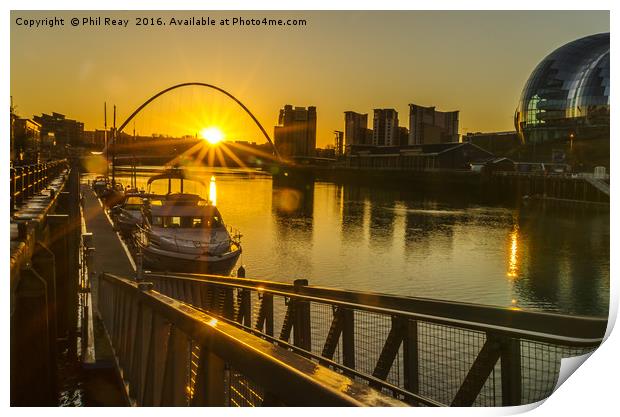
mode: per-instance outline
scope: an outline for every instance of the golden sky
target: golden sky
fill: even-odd
[[[103,102],[108,102],[108,126],[112,123],[112,104],[117,104],[117,126],[140,104],[162,89],[178,83],[196,81],[218,85],[239,98],[256,115],[271,136],[280,108],[285,104],[317,107],[317,146],[333,143],[333,130],[343,130],[345,110],[371,113],[373,108],[396,108],[401,126],[408,126],[408,103],[435,106],[440,110],[461,110],[460,132],[513,130],[512,118],[523,85],[538,62],[557,47],[583,36],[609,31],[609,11],[515,11],[300,12],[188,12],[48,12],[12,11],[11,16],[11,95],[21,117],[56,111],[84,122],[87,129],[103,128]],[[139,134],[193,134],[208,126],[220,126],[227,138],[265,142],[253,122],[234,102],[215,91],[191,87],[162,96],[136,118],[135,127]],[[307,19],[307,26],[264,27],[219,26],[219,20],[242,16],[246,18]],[[70,19],[90,16],[129,19],[128,27],[70,26]],[[17,25],[15,20],[54,18],[65,18],[65,26],[31,28]],[[170,18],[215,18],[216,26],[170,26]],[[136,17],[161,18],[165,26],[135,26]],[[124,130],[131,132],[133,123]]]

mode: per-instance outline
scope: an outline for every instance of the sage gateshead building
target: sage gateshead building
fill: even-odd
[[[540,143],[561,140],[574,140],[609,137],[610,113],[609,95],[610,91],[610,33],[602,33],[585,37],[571,42],[555,50],[541,61],[531,74],[523,90],[515,115],[515,127],[523,143]]]

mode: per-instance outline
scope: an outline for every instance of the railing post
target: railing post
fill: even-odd
[[[356,365],[354,332],[355,330],[354,313],[353,309],[343,308],[341,312],[343,321],[342,339],[343,345],[343,364],[351,369],[355,369]]]
[[[501,354],[500,358],[501,368],[502,398],[502,406],[513,406],[521,404],[522,385],[521,376],[521,355],[520,340],[515,338],[506,337],[501,340]]]
[[[35,163],[34,168],[34,184],[33,195],[37,194],[39,192],[40,182],[40,165]]]
[[[237,289],[238,310],[236,316],[236,321],[241,324],[251,327],[252,326],[251,313],[251,294],[249,290],[245,289]]]
[[[14,197],[16,205],[20,205],[23,201],[23,167],[17,167],[13,170],[15,170],[15,185],[14,191],[15,197]]]
[[[256,323],[254,327],[260,331],[263,331],[263,326],[264,326],[266,334],[273,336],[273,295],[267,292],[263,293],[259,290],[257,293],[260,305],[258,313],[256,319]]]
[[[10,170],[10,214],[12,215],[16,209],[15,204],[16,179],[15,176],[16,176],[16,172],[15,168],[11,167]]]
[[[403,342],[404,379],[404,386],[407,391],[418,394],[419,390],[419,369],[418,346],[418,324],[417,320],[408,320],[406,325],[405,334]]]
[[[28,165],[26,169],[27,169],[27,187],[26,198],[30,198],[33,194],[33,169],[32,165]]]
[[[293,342],[295,346],[299,347],[308,351],[311,351],[311,342],[310,303],[307,301],[296,299],[290,299],[294,304],[294,320],[293,324],[294,330]],[[308,285],[308,280],[304,279],[298,279],[293,282],[295,294],[301,290],[301,287]]]

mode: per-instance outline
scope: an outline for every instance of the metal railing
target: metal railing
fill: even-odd
[[[28,198],[33,196],[45,188],[51,179],[55,178],[64,170],[68,168],[68,163],[66,159],[36,164],[10,167],[10,201],[11,213]]]
[[[597,175],[593,173],[579,172],[560,172],[548,171],[540,169],[541,170],[529,171],[493,171],[493,175],[500,176],[525,177],[548,177],[555,178],[578,179],[584,179],[593,178],[607,181],[611,178],[609,174]]]
[[[297,353],[318,361],[336,371],[376,388],[389,395],[413,405],[489,406],[526,404],[544,399],[552,393],[558,377],[561,358],[589,353],[601,343],[607,324],[605,319],[522,311],[470,304],[349,291],[310,286],[303,280],[297,280],[294,284],[193,274],[152,274],[144,274],[144,280],[152,282],[156,291],[188,304]]]
[[[61,357],[73,360],[76,355],[79,257],[79,230],[72,226],[79,217],[79,173],[74,163],[69,168],[66,160],[53,163],[11,168],[10,277],[11,375],[11,406],[58,405],[59,397],[58,393],[60,369],[58,361]],[[14,198],[20,202],[19,206],[15,206]]]
[[[346,376],[330,370],[314,362],[248,333],[228,323],[150,289],[149,285],[107,274],[100,274],[98,308],[113,348],[128,398],[134,406],[267,406],[284,405],[307,406],[402,406],[407,405]]]

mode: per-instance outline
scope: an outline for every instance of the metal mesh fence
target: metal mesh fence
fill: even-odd
[[[520,343],[521,351],[521,361],[522,403],[530,403],[542,400],[552,394],[558,379],[561,363],[561,359],[576,356],[580,356],[593,351],[595,348],[585,348],[565,347],[539,342],[522,340]]]
[[[355,335],[354,340],[355,346],[356,370],[368,375],[372,375],[375,369],[375,365],[379,358],[383,344],[387,337],[391,324],[391,320],[389,316],[381,315],[364,311],[354,311]]]
[[[227,382],[225,395],[227,399],[227,405],[234,407],[252,407],[261,406],[265,395],[262,388],[246,377],[242,373],[235,369],[230,367],[226,373]]]
[[[310,303],[310,318],[311,340],[311,352],[317,355],[322,355],[323,349],[328,336],[328,335],[333,318],[333,309],[331,305],[320,303],[314,303]],[[338,362],[339,358],[337,355],[338,350],[336,349],[333,359]]]
[[[486,359],[484,347],[488,335],[484,332],[447,324],[405,318],[357,308],[352,315],[353,323],[354,369],[363,376],[354,376],[356,380],[368,383],[375,377],[399,388],[446,405],[451,405],[460,390],[474,406],[502,406],[502,376],[501,361],[496,358],[497,350]],[[521,372],[521,403],[526,404],[544,399],[551,394],[558,378],[561,358],[585,354],[595,348],[573,348],[523,339],[519,341]],[[273,320],[273,336],[279,339],[284,332],[284,340],[292,344],[295,339],[295,327],[285,326],[287,312],[290,303],[295,301],[295,295],[285,296],[262,289],[250,290],[235,289],[230,291],[234,317],[238,317],[243,308],[241,292],[246,291],[248,298],[249,322],[244,322],[245,326],[255,327],[258,319],[262,317],[260,331],[266,333],[264,297],[269,296],[273,301],[269,309]],[[333,353],[331,360],[344,367],[343,336],[340,332],[337,337],[330,335],[330,329],[334,324],[338,304],[310,300],[309,309],[310,352],[321,357],[328,341]],[[261,391],[238,372],[230,370],[230,405],[258,405]],[[407,369],[405,346],[405,336],[393,337],[396,319],[415,324],[415,370]],[[211,297],[211,302],[204,306],[213,314],[222,315],[226,301],[221,286],[211,283],[207,292],[203,286],[202,299]],[[484,372],[473,366],[479,356],[487,362]],[[390,395],[403,398],[401,394],[378,384],[377,388]],[[406,372],[415,372],[415,390],[406,380]],[[473,388],[463,383],[467,378],[481,381],[479,386]],[[175,287],[160,283],[155,286],[165,292]],[[288,337],[283,329],[290,329]],[[184,287],[183,296],[189,292]],[[193,298],[185,298],[189,303]]]
[[[418,322],[418,334],[419,380],[420,394],[446,404],[450,404],[486,340],[484,333],[467,330],[426,322]],[[495,377],[492,372],[491,379]]]
[[[200,360],[201,350],[200,346],[193,341],[190,341],[190,353],[189,376],[189,381],[187,390],[188,398],[188,402],[190,405],[196,393],[196,392]]]

